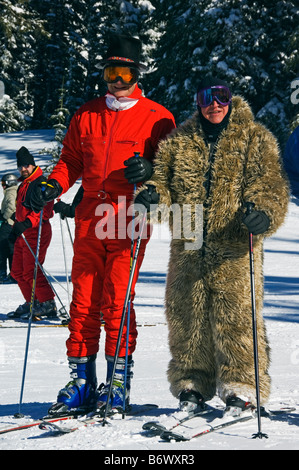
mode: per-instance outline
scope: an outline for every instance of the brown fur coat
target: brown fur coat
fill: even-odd
[[[283,222],[287,211],[289,193],[287,181],[282,171],[278,146],[275,137],[264,127],[255,121],[249,105],[237,95],[233,100],[229,124],[219,137],[212,162],[196,112],[188,121],[173,131],[166,141],[162,141],[156,160],[154,176],[147,184],[154,184],[160,196],[160,203],[166,207],[173,205],[196,204],[203,205],[203,244],[200,249],[186,250],[184,231],[180,239],[172,239],[165,300],[167,321],[169,326],[169,342],[172,358],[169,365],[168,374],[172,392],[176,397],[183,389],[190,388],[200,392],[206,400],[211,399],[217,391],[223,400],[232,393],[243,396],[255,403],[255,386],[248,239],[248,231],[242,220],[244,202],[254,202],[256,210],[263,210],[270,218],[270,228],[265,234],[254,237],[255,272],[261,399],[262,404],[267,400],[270,392],[269,361],[269,349],[262,316],[263,298],[263,237],[272,235]],[[170,218],[170,228],[174,230],[177,219]],[[208,174],[211,184],[206,184]]]

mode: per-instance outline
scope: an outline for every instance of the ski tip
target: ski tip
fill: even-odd
[[[268,416],[268,417],[286,414],[296,411],[296,408],[294,407],[289,406],[285,406],[280,408],[274,409],[267,409],[267,410],[263,407],[261,407],[261,416]]]
[[[43,421],[38,425],[39,429],[46,430],[48,429],[49,422],[48,424],[47,421]]]
[[[173,441],[173,440],[177,442],[184,441],[188,441],[189,439],[185,437],[184,436],[171,431],[163,431],[160,435],[161,439],[162,439],[168,442]]]
[[[168,430],[162,425],[155,421],[150,421],[148,422],[143,424],[142,429],[148,433],[148,434],[155,435],[159,435],[163,432]]]
[[[155,427],[159,425],[157,421],[150,421],[145,423],[144,423],[142,427],[142,429],[146,430],[151,429],[152,425],[153,426]]]
[[[60,434],[66,434],[72,432],[72,429],[67,427],[63,428],[60,426],[52,422],[52,423],[44,421],[39,424],[39,429]]]

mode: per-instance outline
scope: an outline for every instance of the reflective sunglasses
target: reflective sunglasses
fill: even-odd
[[[24,164],[26,165],[22,165],[17,167],[20,172],[22,169],[23,168],[28,169],[30,165],[31,164]]]
[[[138,76],[138,71],[136,68],[123,66],[106,66],[108,67],[104,68],[103,75],[103,79],[108,83],[114,83],[120,80],[126,85],[131,85],[137,82]]]
[[[201,107],[207,107],[211,105],[214,99],[221,105],[225,106],[231,103],[232,98],[230,90],[224,86],[213,86],[208,88],[204,89],[198,91],[197,96],[197,105]]]

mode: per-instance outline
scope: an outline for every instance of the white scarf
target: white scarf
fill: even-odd
[[[129,109],[135,105],[138,101],[138,99],[134,99],[129,97],[121,97],[118,99],[113,95],[109,93],[105,94],[107,107],[115,111],[121,110],[120,111]]]

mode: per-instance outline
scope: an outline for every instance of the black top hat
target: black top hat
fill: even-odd
[[[27,165],[31,165],[35,166],[35,163],[33,155],[30,153],[26,147],[22,146],[17,152],[16,154],[17,158],[17,167],[19,167]]]
[[[146,70],[146,66],[140,63],[140,59],[142,47],[141,41],[138,39],[130,36],[119,34],[115,34],[110,37],[110,42],[106,53],[103,60],[98,64],[99,69],[108,65],[117,65],[135,67],[142,71],[142,70]]]

